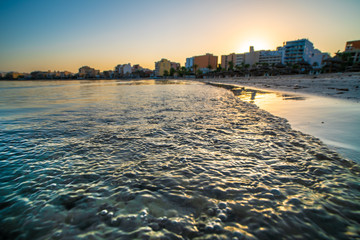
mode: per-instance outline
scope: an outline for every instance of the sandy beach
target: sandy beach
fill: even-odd
[[[264,77],[241,77],[237,78],[205,79],[202,81],[207,82],[214,82],[230,84],[234,84],[256,88],[276,90],[284,91],[327,96],[358,101],[360,100],[360,73],[333,73],[331,74],[307,75],[288,75]]]

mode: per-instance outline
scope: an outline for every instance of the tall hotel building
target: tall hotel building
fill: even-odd
[[[323,53],[317,49],[315,49],[312,42],[311,42],[307,39],[301,39],[293,41],[289,41],[284,44],[285,54],[284,64],[294,64],[299,63],[304,61],[312,65],[316,62],[318,66],[322,66],[322,61],[330,55],[326,53]]]

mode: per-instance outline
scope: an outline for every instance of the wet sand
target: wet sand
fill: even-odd
[[[272,77],[250,77],[228,78],[203,79],[204,82],[215,82],[231,84],[237,84],[250,87],[266,88],[270,89],[311,94],[328,96],[359,101],[360,99],[360,73],[335,73],[331,74],[307,75],[270,76]]]

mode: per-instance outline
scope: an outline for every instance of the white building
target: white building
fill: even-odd
[[[301,39],[293,41],[289,41],[284,44],[285,52],[285,59],[284,63],[287,64],[294,64],[299,63],[304,61],[308,63],[313,66],[315,65],[320,66],[322,66],[322,62],[328,55],[327,53],[323,53],[319,50],[314,48],[313,43],[311,42],[307,39]]]
[[[130,63],[126,64],[120,64],[115,67],[115,72],[121,75],[130,75],[132,72],[132,68]]]
[[[266,63],[270,65],[280,63],[284,63],[285,53],[285,49],[281,47],[278,47],[277,50],[273,51],[269,50],[265,50],[259,51],[259,63]]]
[[[245,54],[236,54],[235,61],[235,66],[241,66],[244,62],[245,64]]]

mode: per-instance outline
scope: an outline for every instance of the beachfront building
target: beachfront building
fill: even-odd
[[[115,71],[116,75],[121,76],[130,76],[132,72],[132,68],[130,63],[126,64],[120,64],[115,67]]]
[[[171,68],[174,68],[172,69],[176,70],[180,69],[180,63],[174,62],[170,62]]]
[[[100,71],[99,70],[95,70],[95,69],[88,66],[84,66],[80,68],[79,69],[79,74],[78,72],[79,77],[84,78],[91,78],[98,77],[100,75]]]
[[[285,49],[282,47],[278,47],[277,50],[271,51],[273,50],[265,50],[259,51],[259,63],[264,64],[272,65],[280,63],[284,63],[285,53]]]
[[[167,75],[168,74],[170,73],[171,65],[171,61],[168,60],[163,58],[163,59],[159,60],[161,61],[155,62],[155,76],[160,76],[160,77],[164,76],[167,71]]]
[[[288,41],[284,44],[285,54],[284,63],[287,64],[298,64],[304,62],[308,63],[312,66],[319,66],[319,67],[323,65],[323,60],[324,60],[330,55],[326,53],[323,53],[319,50],[314,48],[313,43],[311,42],[307,39],[298,39],[300,40]]]
[[[265,63],[271,65],[284,62],[284,52],[285,52],[283,47],[278,47],[277,50],[265,50],[255,51],[253,46],[250,46],[249,51],[250,52],[239,54],[232,53],[228,55],[222,55],[221,58],[221,67],[226,70],[228,70],[231,63],[232,63],[233,67],[240,66],[244,64],[247,64],[251,66],[258,63]]]
[[[74,75],[70,72],[68,71],[64,71],[60,72],[60,77],[63,78],[70,78]]]
[[[143,71],[144,68],[139,65],[140,64],[136,64],[132,66],[132,70],[133,74],[134,72]]]
[[[222,55],[221,58],[221,68],[225,70],[229,70],[228,69],[235,66],[236,64],[236,55],[238,54],[232,53],[228,55]]]
[[[200,70],[208,69],[213,70],[217,68],[218,60],[218,56],[214,56],[213,54],[207,53],[208,54],[198,56],[194,56],[194,65],[197,65]]]
[[[20,72],[16,72],[10,71],[12,72],[7,72],[4,76],[5,79],[17,79],[23,77],[23,74],[19,73]]]
[[[222,69],[228,70],[231,64],[233,67],[240,66],[245,63],[245,53],[240,54],[232,53],[228,55],[222,55],[221,58],[221,65]]]
[[[259,62],[260,56],[260,51],[254,51],[254,47],[252,46],[251,45],[248,53],[245,53],[245,64],[250,64],[248,65],[252,66]]]
[[[133,64],[132,71],[132,77],[135,78],[145,78],[149,77],[153,75],[153,71],[147,68],[145,68],[139,65],[140,64],[135,64],[134,66]]]
[[[186,58],[186,61],[185,66],[187,69],[192,71],[193,69],[194,61],[194,57],[189,57],[191,58]]]
[[[350,60],[353,64],[358,63],[360,62],[360,40],[355,40],[357,41],[350,41],[346,42],[345,51],[345,53],[349,53],[350,55]]]
[[[245,53],[241,53],[243,54],[236,54],[235,66],[240,66],[244,64],[245,64]]]
[[[203,72],[209,72],[210,70],[214,70],[217,68],[218,60],[218,56],[214,56],[213,54],[208,53],[204,55],[194,56],[186,59],[185,67],[190,70],[193,71],[194,71],[194,66],[196,66],[196,70],[200,70]]]

